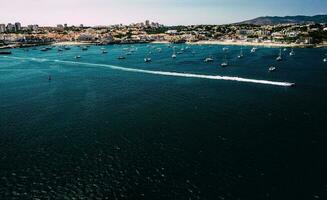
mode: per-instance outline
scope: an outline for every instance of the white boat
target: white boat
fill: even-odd
[[[215,60],[213,58],[209,57],[207,58],[205,58],[204,62],[213,62]]]
[[[277,58],[276,59],[277,61],[281,61],[282,59],[282,55],[281,50],[280,48],[280,52]]]
[[[286,49],[285,47],[283,50],[284,52],[288,50]]]
[[[289,54],[290,56],[294,56],[295,54],[294,50],[292,49],[290,53]]]
[[[103,49],[102,54],[107,54],[109,52],[105,50],[104,51]]]
[[[79,55],[75,56],[75,59],[80,59],[81,57],[82,56]]]
[[[251,53],[255,53],[257,49],[258,48],[254,47],[251,49]]]
[[[327,62],[327,58],[325,58],[324,57],[323,62]]]
[[[224,51],[228,51],[230,49],[228,47],[224,47],[223,50]]]
[[[269,69],[269,72],[272,72],[276,70],[276,67],[270,66],[272,67],[269,67],[268,71]]]
[[[149,57],[145,58],[144,57],[144,62],[151,62],[153,60]]]
[[[118,58],[119,60],[126,59],[124,56],[119,56]]]

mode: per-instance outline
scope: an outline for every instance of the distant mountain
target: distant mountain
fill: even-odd
[[[327,23],[327,15],[304,16],[301,15],[297,16],[284,16],[286,17],[271,16],[259,17],[254,19],[241,22],[237,23],[238,24],[244,24],[263,25],[269,25],[284,24],[288,24],[292,23],[296,24],[315,23]]]

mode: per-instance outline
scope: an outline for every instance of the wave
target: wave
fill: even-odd
[[[193,78],[209,79],[214,80],[236,81],[239,82],[252,83],[270,85],[288,87],[294,86],[296,84],[293,84],[295,83],[264,80],[253,79],[237,77],[226,76],[212,75],[194,74],[190,73],[174,72],[161,71],[147,70],[133,68],[129,68],[117,66],[106,64],[101,64],[82,62],[71,61],[55,60],[44,59],[34,58],[27,58],[19,57],[7,56],[3,56],[7,58],[8,58],[24,60],[30,60],[40,62],[53,62],[69,64],[80,65],[95,66],[109,68],[111,69],[123,71],[140,73],[157,75],[168,76],[180,77]]]

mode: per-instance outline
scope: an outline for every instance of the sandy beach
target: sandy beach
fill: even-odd
[[[54,46],[67,46],[82,45],[86,45],[95,44],[91,42],[77,42],[71,41],[67,41],[65,42],[58,42],[51,44]]]

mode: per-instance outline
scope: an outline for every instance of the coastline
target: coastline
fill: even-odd
[[[203,41],[191,42],[187,42],[187,44],[194,45],[226,45],[245,46],[256,46],[273,47],[277,47],[296,48],[302,48],[317,47],[317,45],[296,44],[293,43],[289,44],[282,43],[264,42],[259,42],[261,43],[256,42],[238,41],[230,41],[212,40],[210,41]],[[326,45],[321,45],[318,47],[326,47]]]
[[[55,42],[50,45],[55,46],[70,46],[85,45],[92,45],[97,43],[91,42],[78,42],[70,41],[66,41],[64,42]]]

